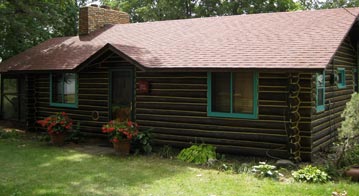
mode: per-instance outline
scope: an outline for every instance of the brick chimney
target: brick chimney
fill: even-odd
[[[129,23],[129,16],[127,13],[115,10],[102,8],[93,6],[86,6],[88,7],[84,7],[80,8],[79,17],[79,35],[86,35],[98,29],[103,27],[108,24],[124,24]]]

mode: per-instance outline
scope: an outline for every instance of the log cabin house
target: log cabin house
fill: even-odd
[[[152,128],[157,144],[184,147],[196,141],[215,145],[220,152],[262,156],[270,155],[301,160],[311,160],[315,153],[332,143],[342,120],[340,116],[352,93],[358,90],[358,41],[359,35],[358,8],[242,15],[128,24],[129,16],[123,12],[95,7],[80,8],[79,36],[54,38],[35,46],[1,63],[1,119],[22,122],[28,130],[36,130],[36,120],[64,110],[76,121],[81,121],[81,131],[90,136],[102,137],[101,126],[115,117],[118,108],[128,108],[131,112],[131,118],[139,123],[142,128]]]

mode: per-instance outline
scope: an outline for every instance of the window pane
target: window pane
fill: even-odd
[[[4,94],[16,94],[17,92],[17,79],[5,79],[3,80],[4,84],[3,84],[4,86]]]
[[[317,105],[319,106],[324,105],[324,101],[323,103],[324,99],[324,88],[320,88],[319,90],[318,88],[318,96],[317,94],[318,98],[318,102]]]
[[[65,74],[64,75],[64,103],[75,103],[76,87],[76,75],[73,73],[67,73]]]
[[[212,111],[215,112],[230,112],[230,73],[226,73],[222,72],[223,73],[212,73],[212,86],[211,84],[212,90],[211,88],[212,95],[211,100],[212,98]]]
[[[253,109],[254,93],[253,80],[254,74],[251,72],[236,72],[232,74],[233,80],[233,112],[236,113],[249,113],[249,114],[253,113]]]
[[[343,82],[343,73],[341,70],[338,75],[338,80],[341,85]]]
[[[62,74],[52,74],[52,102],[57,103],[62,103],[63,86],[62,85]]]

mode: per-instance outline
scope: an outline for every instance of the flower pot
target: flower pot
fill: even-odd
[[[116,154],[120,155],[121,156],[125,156],[129,155],[130,151],[130,140],[121,140],[117,142],[113,142],[113,144]]]
[[[359,166],[352,166],[351,168],[346,171],[345,172],[346,176],[351,177],[352,182],[353,181],[357,181],[358,183],[359,179]]]
[[[63,133],[52,133],[54,134],[50,134],[52,144],[56,146],[63,146],[64,144],[65,138],[65,134]]]

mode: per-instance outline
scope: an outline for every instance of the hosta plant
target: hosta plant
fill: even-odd
[[[211,145],[205,144],[201,144],[199,145],[192,145],[191,147],[183,149],[179,154],[177,157],[179,159],[184,161],[193,163],[198,164],[203,164],[207,163],[212,160],[215,160],[216,158],[216,154],[215,147]]]
[[[265,162],[259,162],[259,165],[253,166],[252,168],[252,172],[258,177],[262,178],[267,177],[271,178],[278,179],[278,178],[284,176],[277,170],[276,166],[268,164]]]
[[[314,166],[308,165],[303,168],[297,171],[295,171],[292,173],[293,179],[300,182],[317,183],[324,183],[330,180],[330,176],[325,172]]]

